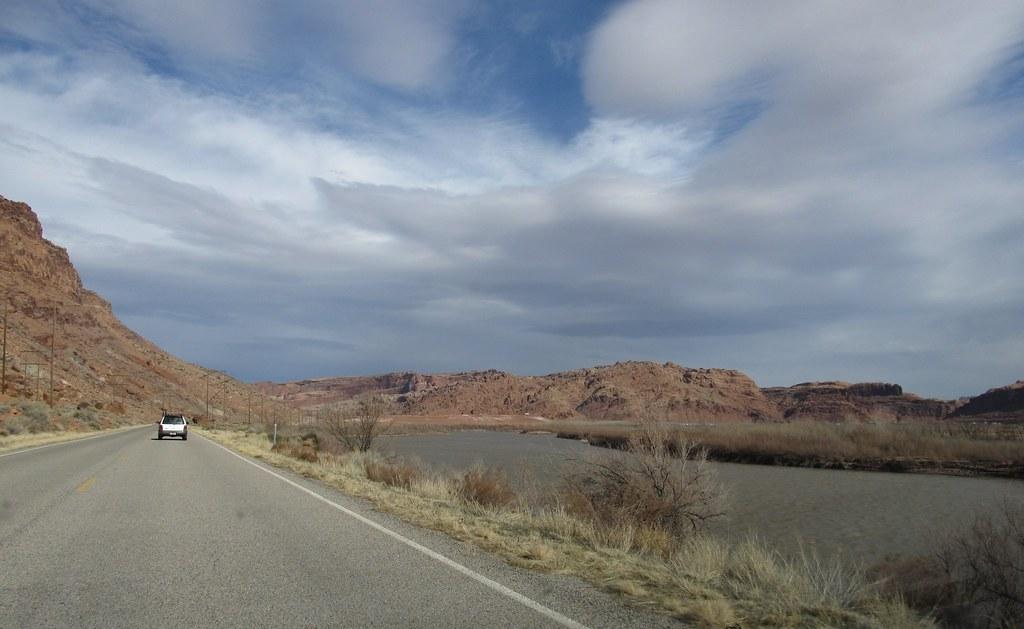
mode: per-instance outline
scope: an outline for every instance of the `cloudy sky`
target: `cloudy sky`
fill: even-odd
[[[1024,378],[1024,10],[1022,2],[806,2],[312,0],[305,2],[265,0],[0,0],[0,194],[34,206],[50,239],[68,248],[87,285],[107,298],[127,325],[185,359],[255,381],[404,370],[437,371],[496,368],[530,375],[633,358],[742,369],[764,386],[827,379],[895,381],[920,394],[956,397]]]

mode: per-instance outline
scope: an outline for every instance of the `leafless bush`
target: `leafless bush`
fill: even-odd
[[[572,511],[605,525],[616,526],[637,526],[664,531],[677,539],[686,537],[703,529],[708,521],[723,514],[723,492],[714,481],[706,464],[706,452],[651,423],[647,423],[630,437],[627,452],[612,451],[583,463],[582,467],[567,477],[565,485],[566,504]]]
[[[508,505],[516,499],[516,494],[504,475],[493,469],[476,467],[466,471],[458,481],[458,493],[466,501],[490,507],[498,507]]]
[[[975,622],[976,626],[990,628],[1024,627],[1024,502],[1011,502],[1007,500],[997,512],[978,516],[968,530],[954,537],[939,554],[939,560],[948,575],[958,586],[960,603],[973,608],[973,616],[982,618],[982,622]]]
[[[361,398],[353,409],[339,406],[331,409],[326,413],[325,428],[346,450],[365,452],[370,450],[375,440],[386,432],[389,426],[383,419],[389,408],[389,403],[383,396],[375,395]]]

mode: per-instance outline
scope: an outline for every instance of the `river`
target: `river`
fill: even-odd
[[[1024,481],[986,478],[809,469],[725,463],[708,463],[728,496],[728,514],[711,527],[715,533],[735,541],[752,534],[790,556],[806,549],[826,558],[837,555],[871,564],[890,554],[919,554],[933,551],[941,537],[970,523],[976,514],[995,507],[1006,497],[1024,500]],[[417,459],[431,466],[456,470],[482,463],[500,469],[523,491],[552,492],[566,466],[576,465],[605,451],[578,441],[556,438],[552,435],[481,431],[471,431],[432,435],[393,436],[381,440],[381,450]]]

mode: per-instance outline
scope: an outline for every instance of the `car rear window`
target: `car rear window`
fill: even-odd
[[[163,424],[173,424],[178,425],[186,423],[183,418],[179,416],[170,416],[168,417],[164,417],[162,421]]]

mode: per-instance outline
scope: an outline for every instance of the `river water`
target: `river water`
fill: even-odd
[[[837,555],[871,564],[890,554],[919,554],[931,552],[943,536],[970,523],[976,514],[996,507],[1006,497],[1024,501],[1024,481],[986,478],[967,478],[931,475],[825,470],[724,463],[708,463],[728,495],[727,516],[712,526],[713,532],[735,541],[752,534],[789,555],[804,549],[825,557]],[[482,464],[502,469],[519,488],[542,493],[552,491],[566,467],[575,465],[603,451],[582,442],[556,438],[552,435],[475,431],[433,435],[394,436],[381,440],[381,450],[417,459],[431,466],[456,470]]]

